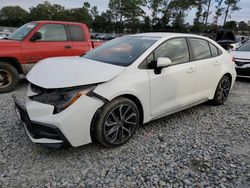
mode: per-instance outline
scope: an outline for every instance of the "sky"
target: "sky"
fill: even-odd
[[[50,3],[55,4],[59,4],[66,7],[67,8],[73,8],[80,7],[84,4],[82,3],[88,1],[92,6],[97,6],[99,11],[100,12],[104,11],[107,9],[109,0],[48,0]],[[238,22],[241,21],[250,21],[250,11],[248,10],[250,6],[250,0],[240,0],[239,6],[241,7],[241,10],[229,15],[232,17],[228,20],[234,20]],[[44,0],[0,0],[0,9],[5,6],[10,6],[18,5],[23,8],[27,10],[29,10],[30,7],[35,6],[40,3],[44,2]],[[187,12],[187,16],[185,21],[191,24],[193,23],[193,20],[195,16],[195,11],[197,10],[189,10],[191,11]],[[211,15],[209,21],[212,22],[213,15]],[[146,14],[150,14],[150,10],[146,10]],[[222,17],[218,22],[222,23],[223,19]]]

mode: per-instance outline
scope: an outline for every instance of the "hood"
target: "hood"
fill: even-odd
[[[231,51],[230,54],[237,59],[243,59],[250,60],[250,52],[248,51]]]
[[[64,88],[85,85],[93,84],[108,81],[120,74],[125,67],[117,66],[104,63],[80,57],[58,57],[56,58],[51,58],[43,60],[34,66],[27,76],[28,81],[38,86],[48,89]]]
[[[232,42],[236,42],[236,38],[234,32],[230,31],[220,31],[218,32],[217,32],[216,36],[216,40],[217,42],[222,41],[227,42],[225,41],[230,42],[228,41]]]
[[[10,40],[2,39],[0,41],[0,47],[20,47],[21,45],[21,41]]]

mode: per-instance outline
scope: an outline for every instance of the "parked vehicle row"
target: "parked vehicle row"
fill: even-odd
[[[30,69],[38,62],[41,60],[52,57],[67,56],[78,56],[84,54],[88,51],[103,43],[102,41],[91,41],[88,27],[85,24],[69,22],[49,21],[33,21],[35,22],[28,23],[18,29],[3,40],[0,40],[0,93],[3,93],[13,91],[19,83],[19,74],[27,74]]]
[[[241,46],[242,45],[249,40],[249,37],[244,35],[235,35],[233,31],[229,31],[221,30],[223,31],[219,31],[216,33],[202,33],[199,35],[204,36],[210,38],[214,40],[219,44],[225,49],[229,51],[231,50],[235,50]]]
[[[122,34],[118,34],[108,33],[91,33],[91,37],[92,39],[103,40],[111,40],[118,37],[122,36]]]
[[[138,125],[142,124],[210,100],[216,105],[220,105],[225,102],[234,83],[236,75],[234,62],[228,52],[212,40],[197,35],[166,33],[148,33],[121,37],[108,42],[81,57],[60,57],[43,60],[30,71],[27,76],[29,83],[26,106],[23,106],[15,99],[22,121],[25,122],[25,129],[30,139],[34,142],[57,148],[64,146],[78,146],[89,143],[94,139],[103,145],[109,147],[114,147],[125,143],[133,136]]]

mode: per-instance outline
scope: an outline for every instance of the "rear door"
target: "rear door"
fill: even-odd
[[[196,69],[195,90],[195,100],[199,101],[200,100],[204,100],[209,98],[214,91],[217,85],[220,78],[221,67],[221,63],[220,50],[214,45],[208,41],[203,39],[197,38],[189,38],[190,48],[191,46],[192,57],[192,61],[194,61],[196,65]]]
[[[196,71],[196,66],[194,62],[190,62],[190,55],[188,46],[187,42],[185,38],[174,38],[176,39],[171,39],[165,42],[161,45],[147,58],[148,66],[151,67],[155,67],[155,65],[150,65],[155,63],[159,57],[166,57],[171,59],[173,64],[170,66],[163,69],[160,74],[156,74],[155,69],[149,69],[148,72],[150,80],[151,100],[151,115],[154,117],[160,116],[166,113],[176,110],[193,103],[194,99],[194,87]]]
[[[72,44],[68,39],[67,33],[66,30],[65,25],[61,24],[52,24],[48,23],[50,24],[44,24],[37,32],[41,33],[42,37],[40,40],[34,41],[27,41],[23,43],[22,47],[22,51],[23,59],[25,60],[26,64],[32,64],[37,62],[40,60],[51,57],[66,56],[72,56],[74,53],[72,48]]]
[[[84,54],[92,48],[91,41],[90,41],[87,39],[91,37],[88,37],[84,32],[84,27],[80,25],[67,25],[68,30],[69,32],[70,38],[72,45],[73,49],[73,53],[76,57],[77,56]]]

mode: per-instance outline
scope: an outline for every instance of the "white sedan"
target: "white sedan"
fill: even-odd
[[[236,66],[236,68],[237,76],[242,77],[250,77],[250,41],[249,41],[245,43],[244,43],[241,47],[234,51],[231,51],[230,53],[234,58]]]
[[[32,69],[27,76],[29,83],[26,105],[22,106],[16,99],[16,104],[28,135],[33,142],[42,144],[51,147],[71,146],[75,147],[89,143],[96,139],[100,144],[109,147],[114,147],[125,143],[133,136],[138,125],[145,123],[210,100],[216,105],[222,105],[226,100],[236,78],[235,66],[230,54],[212,40],[196,35],[169,33],[148,33],[121,37],[106,43],[81,57],[60,57],[43,60]]]

